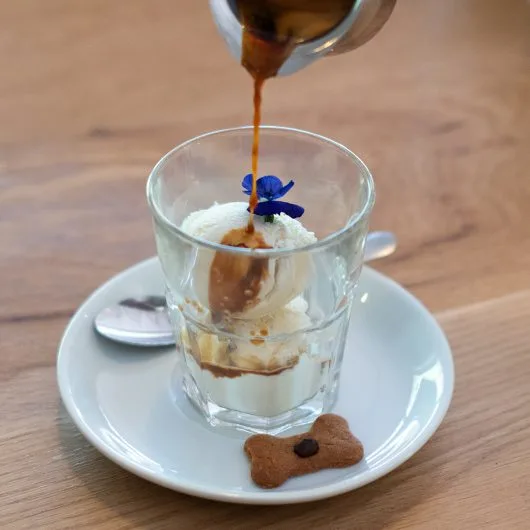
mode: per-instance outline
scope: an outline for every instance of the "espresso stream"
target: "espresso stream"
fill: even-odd
[[[254,249],[270,249],[261,234],[254,230],[254,211],[258,203],[257,188],[262,96],[263,85],[267,79],[274,77],[297,45],[319,37],[326,34],[342,21],[352,9],[356,0],[231,0],[231,6],[243,25],[242,54],[241,63],[253,78],[254,87],[253,104],[252,189],[249,201],[250,216],[247,227],[229,231],[220,242],[224,245]],[[240,313],[256,304],[261,284],[268,274],[268,259],[217,251],[212,263],[209,281],[209,303],[214,322],[231,313]]]
[[[243,26],[242,51],[242,64],[254,79],[254,103],[252,161],[252,191],[249,201],[250,213],[248,232],[254,231],[253,219],[254,211],[258,203],[256,184],[258,176],[259,142],[259,128],[261,121],[262,88],[266,80],[277,75],[279,70],[297,45],[325,35],[340,23],[350,12],[356,0],[237,0],[233,7]]]

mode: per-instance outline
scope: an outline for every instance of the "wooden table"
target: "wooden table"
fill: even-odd
[[[530,5],[516,0],[401,0],[385,30],[372,42],[355,53],[323,61],[293,77],[271,82],[265,93],[265,122],[308,128],[345,142],[363,157],[374,172],[379,195],[372,228],[393,229],[399,235],[399,252],[376,266],[412,290],[438,316],[453,345],[457,374],[454,402],[445,421],[428,445],[396,472],[354,493],[308,505],[267,508],[243,507],[205,501],[162,489],[123,471],[92,448],[77,431],[60,403],[55,380],[55,351],[64,326],[81,301],[110,275],[155,252],[143,187],[150,167],[172,146],[200,132],[250,122],[250,81],[224,48],[210,18],[206,0],[128,0],[124,2],[65,0],[20,0],[0,3],[0,529],[232,528],[441,529],[528,529],[530,521]]]

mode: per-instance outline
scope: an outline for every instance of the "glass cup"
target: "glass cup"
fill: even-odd
[[[192,236],[181,228],[183,222],[191,213],[209,208],[215,203],[249,201],[242,191],[241,180],[249,171],[252,142],[252,127],[243,127],[212,132],[187,141],[164,156],[152,171],[147,184],[147,196],[154,220],[154,229],[159,259],[165,276],[167,302],[176,340],[179,360],[174,380],[211,425],[229,425],[251,432],[279,433],[294,426],[312,422],[319,415],[332,409],[338,390],[340,372],[353,299],[362,264],[369,217],[374,201],[374,186],[370,172],[361,160],[344,146],[316,134],[289,128],[262,126],[260,141],[259,175],[275,175],[285,181],[296,181],[288,200],[304,207],[306,211],[299,221],[317,237],[317,241],[302,248],[251,249],[223,245]],[[257,306],[237,313],[211,311],[212,263],[231,263],[234,270],[265,270],[257,285]],[[242,296],[233,282],[223,295],[229,307],[233,297]]]

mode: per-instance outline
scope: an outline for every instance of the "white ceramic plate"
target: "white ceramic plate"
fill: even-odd
[[[450,404],[454,381],[453,361],[446,338],[434,318],[415,298],[394,282],[367,267],[363,270],[344,359],[339,397],[334,411],[347,419],[353,432],[365,445],[365,458],[359,465],[340,470],[329,470],[293,479],[275,490],[262,490],[251,483],[247,458],[242,448],[246,435],[229,429],[214,429],[207,425],[172,382],[178,354],[173,349],[149,350],[117,345],[97,336],[93,329],[93,318],[100,309],[124,298],[163,292],[163,278],[157,259],[153,258],[124,271],[95,291],[76,313],[66,330],[59,348],[57,369],[60,392],[68,412],[85,437],[106,456],[127,470],[155,483],[189,494],[229,502],[259,504],[283,504],[317,500],[358,488],[388,473],[407,460],[424,445],[440,424]]]

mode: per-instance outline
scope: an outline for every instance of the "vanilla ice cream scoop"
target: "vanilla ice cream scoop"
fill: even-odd
[[[241,311],[231,312],[233,316],[245,319],[254,319],[278,311],[301,293],[306,287],[311,271],[310,257],[305,252],[289,256],[265,260],[261,259],[235,258],[233,266],[250,268],[257,264],[263,269],[258,278],[258,285],[254,285],[244,293],[234,292],[235,284],[229,284],[228,271],[226,271],[226,281],[230,288],[225,293],[227,308],[231,307],[230,298],[245,295],[250,297]],[[181,229],[192,236],[216,243],[221,243],[231,231],[238,230],[243,231],[248,225],[249,215],[246,202],[233,202],[222,204],[216,204],[208,209],[194,212],[183,221]],[[317,241],[315,235],[304,228],[300,222],[284,214],[274,216],[273,223],[265,222],[259,215],[254,218],[255,234],[260,237],[265,245],[260,248],[272,248],[293,249],[309,245]],[[200,303],[211,309],[211,298],[212,266],[217,254],[214,250],[200,249],[197,253],[192,273],[193,288]],[[223,271],[218,271],[214,281],[223,283]]]
[[[233,336],[230,340],[230,347],[226,341],[220,341],[216,335],[199,330],[195,332],[195,340],[190,340],[190,336],[186,328],[182,328],[181,337],[185,348],[193,354],[195,358],[200,364],[206,363],[229,368],[254,371],[273,371],[292,366],[307,349],[306,337],[304,331],[311,326],[311,320],[307,313],[308,303],[301,297],[297,297],[279,311],[254,320],[233,320],[230,329]]]
[[[301,297],[297,297],[284,307],[275,313],[251,321],[245,320],[235,320],[233,333],[243,339],[236,341],[230,355],[232,364],[237,367],[249,370],[272,370],[288,366],[302,354],[306,351],[307,345],[304,330],[311,326],[311,320],[307,313],[308,303]]]

